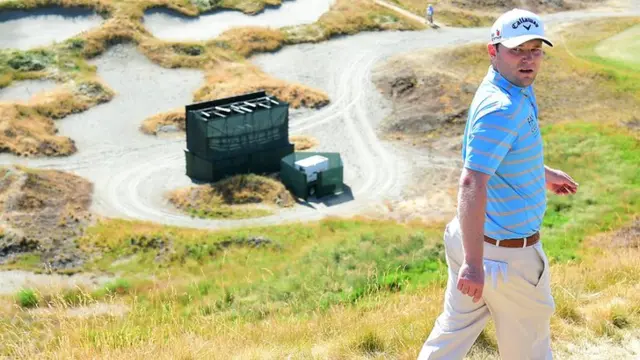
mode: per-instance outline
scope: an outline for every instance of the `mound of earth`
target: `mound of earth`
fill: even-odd
[[[268,177],[251,174],[237,175],[212,184],[199,185],[175,190],[169,193],[169,201],[178,208],[195,216],[206,218],[231,218],[235,219],[256,217],[268,215],[273,207],[291,207],[294,203],[294,198],[281,182]]]
[[[397,139],[406,139],[414,143],[420,143],[457,138],[462,133],[467,114],[469,104],[478,85],[468,81],[461,75],[444,66],[445,59],[429,51],[394,58],[388,62],[377,67],[373,73],[373,81],[381,92],[388,98],[392,100],[393,106],[393,111],[384,121],[381,126],[381,130],[389,137]]]
[[[21,254],[32,253],[39,255],[42,263],[53,269],[60,269],[76,267],[82,262],[82,257],[73,240],[82,234],[87,225],[93,220],[89,208],[92,200],[93,184],[75,175],[53,170],[35,170],[14,166],[12,167],[0,167],[0,264],[5,264],[16,260]]]

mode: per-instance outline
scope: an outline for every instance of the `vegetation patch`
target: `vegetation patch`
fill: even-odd
[[[92,220],[89,208],[91,202],[92,184],[76,176],[53,170],[36,170],[15,166],[2,168],[3,174],[0,178],[0,223],[4,224],[3,234],[0,238],[0,262],[6,265],[21,263],[57,269],[68,269],[76,267],[83,261],[74,243],[74,239],[81,235],[86,227]],[[34,257],[19,257],[25,254],[38,255],[35,262],[30,260]]]
[[[550,166],[567,172],[580,183],[579,193],[568,197],[549,196],[548,208],[543,225],[545,248],[551,257],[560,260],[573,258],[582,241],[589,236],[599,232],[608,231],[622,227],[640,213],[640,172],[637,165],[637,160],[640,156],[640,144],[630,130],[608,123],[575,122],[558,124],[542,128],[542,135],[545,140],[545,163]]]
[[[205,101],[234,96],[264,90],[269,94],[289,103],[293,109],[303,106],[313,108],[318,108],[326,105],[329,101],[328,95],[324,91],[316,90],[300,84],[286,82],[282,80],[275,79],[265,74],[257,67],[247,61],[240,62],[227,62],[218,64],[206,72],[206,85],[197,90],[194,95],[195,101]]]
[[[314,147],[318,145],[318,140],[310,136],[300,135],[294,135],[289,137],[290,142],[294,144],[294,151],[304,151],[313,149]]]
[[[143,133],[151,135],[157,135],[157,133],[168,127],[183,132],[186,130],[186,125],[185,112],[184,108],[182,108],[169,111],[170,112],[161,113],[154,115],[144,120],[140,128]]]
[[[321,222],[212,232],[119,220],[104,220],[91,227],[79,241],[83,247],[100,249],[102,256],[83,266],[122,272],[123,279],[103,287],[104,299],[115,298],[131,310],[126,317],[102,317],[35,316],[33,312],[13,310],[0,317],[1,352],[10,356],[20,354],[32,356],[71,357],[75,354],[97,354],[133,357],[141,351],[159,356],[179,357],[185,353],[206,356],[219,356],[231,358],[264,353],[264,342],[274,344],[271,354],[281,358],[293,353],[305,358],[316,356],[336,358],[371,357],[414,358],[442,308],[447,269],[440,247],[443,225],[431,226],[351,219],[329,219]],[[601,344],[613,341],[611,351],[626,346],[624,340],[639,323],[640,283],[636,274],[640,259],[638,249],[588,249],[582,249],[581,262],[553,263],[552,268],[552,288],[558,311],[551,320],[556,347],[553,352],[561,357],[574,354],[576,350],[566,344]],[[495,327],[488,326],[473,349],[474,358],[497,357]],[[166,262],[153,261],[161,236],[170,237],[177,256]],[[127,264],[112,266],[114,260],[133,246],[145,246],[151,244],[146,255],[140,254]],[[75,306],[98,299],[98,291],[90,295],[65,291],[59,295]],[[148,275],[150,280],[132,281],[130,275]],[[389,273],[402,281],[390,282]],[[358,289],[369,289],[357,298]],[[160,340],[164,345],[160,348],[154,347]],[[47,304],[43,297],[38,304]]]
[[[58,135],[54,120],[62,118],[68,115],[86,110],[95,105],[109,101],[114,95],[113,91],[97,80],[90,79],[78,81],[68,86],[63,86],[53,91],[39,94],[27,103],[0,103],[0,152],[9,152],[23,156],[63,156],[75,153],[77,149],[73,140],[67,137]]]
[[[205,218],[247,218],[264,216],[272,213],[271,209],[274,205],[280,207],[291,207],[294,203],[293,197],[289,192],[280,182],[267,177],[251,174],[238,175],[210,184],[175,190],[169,194],[169,201],[179,208],[195,216]],[[268,206],[264,207],[247,206],[249,204],[259,204]]]

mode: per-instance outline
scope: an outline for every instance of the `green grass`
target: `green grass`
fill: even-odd
[[[139,237],[122,228],[123,222],[104,223],[89,230],[87,236],[80,241],[87,247],[101,246],[105,254],[89,268],[106,269],[136,276],[150,274],[188,279],[178,287],[190,301],[179,301],[193,311],[204,299],[212,300],[217,310],[256,317],[266,306],[272,311],[282,310],[303,312],[326,309],[335,304],[352,304],[367,296],[382,292],[396,292],[411,288],[415,289],[437,280],[442,280],[444,275],[443,247],[440,243],[441,230],[437,228],[407,227],[393,223],[352,220],[328,220],[312,225],[293,225],[210,233],[204,232],[186,232],[180,229],[155,227],[142,230],[148,234],[147,239],[154,238],[153,245],[137,246]],[[110,266],[115,259],[135,255],[130,262],[115,267]],[[216,274],[215,278],[202,278],[202,274]],[[134,231],[135,224],[129,223],[130,229]],[[171,254],[163,257],[160,253]]]
[[[637,55],[640,54],[640,25],[636,25],[614,36],[600,42],[594,49],[602,58],[611,59],[617,64],[637,70],[640,70],[640,57]]]
[[[38,297],[34,290],[30,289],[23,289],[18,292],[16,296],[17,302],[22,308],[32,308],[37,306],[39,302]]]
[[[608,124],[586,123],[576,122],[557,124],[543,128],[542,132],[545,143],[545,161],[548,166],[561,169],[569,174],[580,184],[579,191],[576,195],[564,197],[549,195],[549,201],[543,227],[545,248],[551,257],[557,260],[565,260],[574,258],[582,240],[588,235],[617,228],[624,224],[636,214],[640,212],[640,168],[637,163],[640,158],[640,144],[629,130]]]

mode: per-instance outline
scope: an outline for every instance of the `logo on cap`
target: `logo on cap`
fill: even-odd
[[[517,29],[522,24],[525,29],[530,30],[531,26],[535,24],[535,27],[539,27],[539,25],[537,21],[531,18],[527,17],[522,17],[512,24],[512,29]],[[532,24],[532,25],[526,25],[527,23]]]

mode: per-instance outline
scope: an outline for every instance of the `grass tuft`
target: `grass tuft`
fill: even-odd
[[[279,182],[270,178],[253,174],[243,174],[234,176],[220,181],[216,183],[175,190],[169,194],[169,201],[179,208],[195,216],[207,218],[244,218],[264,216],[271,214],[271,208],[275,205],[279,207],[291,207],[294,203],[294,198],[286,188]],[[265,204],[266,208],[247,207],[248,204]]]
[[[18,292],[16,297],[18,305],[24,308],[33,308],[39,305],[39,301],[38,296],[34,290],[30,289],[23,289]]]

